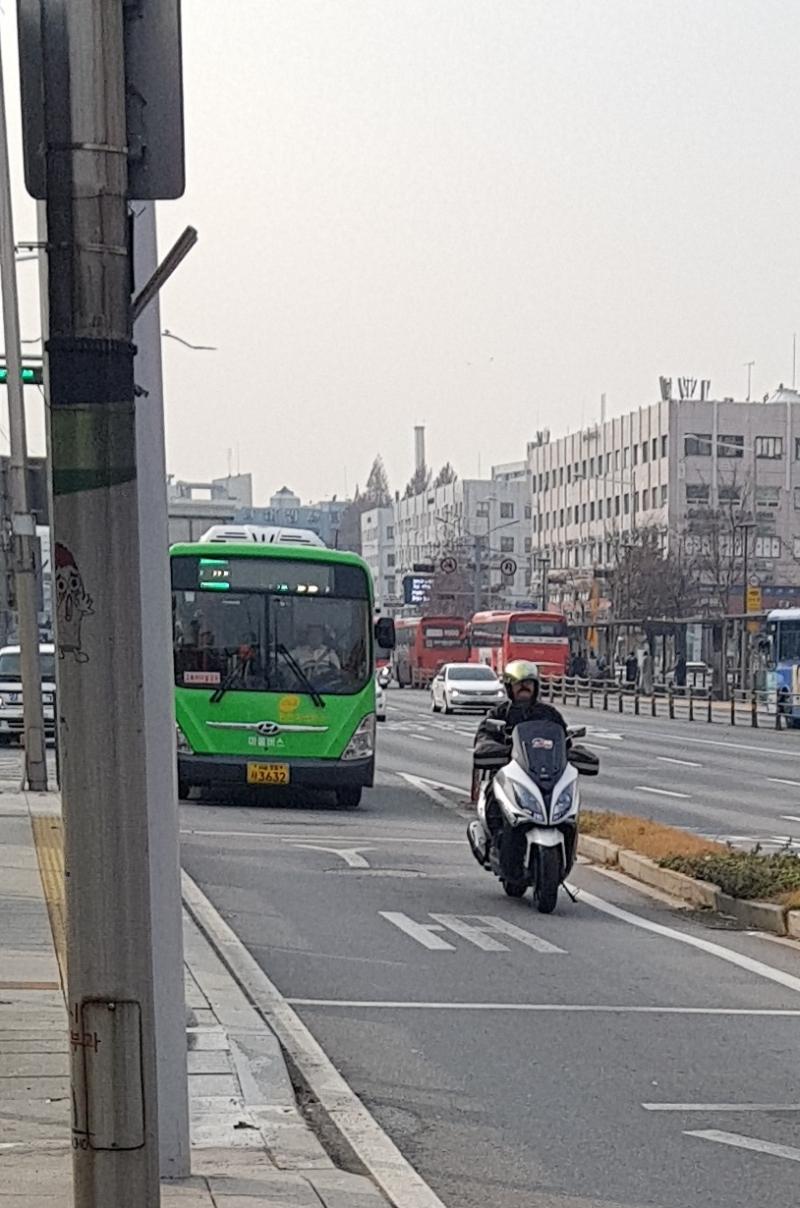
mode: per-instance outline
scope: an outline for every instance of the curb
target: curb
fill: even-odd
[[[326,1125],[336,1137],[338,1143],[369,1176],[394,1208],[445,1208],[444,1204],[404,1156],[354,1092],[300,1018],[196,883],[182,870],[182,895],[185,908],[240,988],[274,1033],[300,1080],[313,1096]]]
[[[788,910],[779,904],[734,898],[721,891],[716,885],[695,879],[679,872],[663,868],[649,858],[593,836],[579,835],[578,852],[591,862],[618,868],[633,879],[688,903],[735,919],[742,927],[800,939],[800,910]]]

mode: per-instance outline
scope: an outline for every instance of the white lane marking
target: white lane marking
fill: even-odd
[[[720,747],[738,750],[746,750],[761,753],[771,753],[793,759],[800,758],[798,753],[785,749],[721,740],[702,739],[681,735],[677,737],[677,742]]]
[[[379,915],[397,927],[410,937],[428,949],[438,951],[455,951],[455,947],[435,933],[444,931],[444,927],[440,925],[426,925],[417,923],[402,912],[388,912],[380,911]]]
[[[669,757],[659,756],[657,760],[668,763],[678,765],[695,768],[699,768],[703,766],[701,763],[692,761]]]
[[[363,869],[370,867],[369,863],[361,853],[365,851],[371,851],[375,849],[369,847],[355,848],[336,848],[304,843],[298,843],[291,845],[298,848],[334,854],[342,857],[349,867]]]
[[[734,1103],[642,1103],[644,1110],[655,1112],[699,1112],[703,1113],[714,1112],[732,1113],[743,1112],[800,1112],[800,1104]]]
[[[475,925],[455,915],[431,913],[430,917],[483,951],[492,952],[509,952],[508,947],[486,934],[486,928]]]
[[[455,786],[433,779],[419,776],[404,772],[396,772],[395,774],[439,804],[449,809],[457,808],[459,803],[447,798],[437,790],[442,789],[448,792],[458,794],[463,801],[467,798],[468,792],[467,788]]]
[[[282,842],[290,842],[299,841],[309,836],[302,834],[287,834],[273,833],[269,831],[241,831],[181,829],[181,834],[209,837],[219,836],[226,837],[265,838],[278,840]],[[364,837],[366,842],[378,842],[410,844],[450,845],[464,847],[463,839],[429,838],[423,838],[400,836],[381,836]],[[339,841],[344,835],[323,835],[312,837],[333,841]]]
[[[611,751],[611,748],[600,744],[591,739],[591,750]]]
[[[289,998],[288,1003],[297,1006],[363,1009],[458,1011],[474,1012],[485,1011],[541,1013],[612,1014],[643,1014],[709,1017],[761,1017],[798,1019],[800,1010],[783,1009],[711,1008],[672,1006],[637,1006],[586,1004],[550,1004],[483,1002],[443,1002],[421,1001]]]
[[[719,1130],[697,1130],[695,1131],[685,1131],[683,1135],[723,1144],[737,1148],[754,1151],[789,1160],[800,1162],[800,1148],[791,1147]]]
[[[548,954],[566,954],[563,949],[518,926],[499,917],[489,916],[474,916],[479,918],[484,925],[541,953]]]
[[[601,912],[609,915],[640,929],[680,942],[723,960],[764,979],[775,982],[795,992],[800,993],[800,978],[773,967],[721,945],[652,921],[599,898],[585,890],[581,890],[581,901],[585,902]]]
[[[434,740],[431,736],[409,732],[407,737],[418,741],[433,742]]]
[[[800,816],[792,815],[784,815],[780,816],[782,820],[787,820],[800,823]]]
[[[624,741],[624,737],[621,733],[609,730],[599,726],[587,724],[586,728],[587,732],[587,737],[597,735],[607,741],[615,741],[620,742]]]
[[[800,781],[796,780],[773,777],[767,777],[768,782],[796,787],[800,787]]]
[[[460,916],[449,914],[431,913],[431,917],[484,951],[510,951],[507,947],[491,937],[492,932],[517,941],[539,953],[550,954],[566,954],[564,950],[532,933],[511,923],[500,917],[473,915]]]
[[[690,799],[689,794],[672,791],[641,785],[636,785],[634,791],[640,791],[656,795],[680,799]]]

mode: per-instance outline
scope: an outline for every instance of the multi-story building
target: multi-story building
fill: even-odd
[[[264,525],[273,525],[313,530],[330,548],[336,548],[339,543],[339,532],[343,516],[349,506],[350,500],[331,499],[304,505],[297,494],[285,486],[272,495],[267,507],[249,507],[238,510],[234,518],[237,522]]]
[[[176,480],[170,475],[167,482],[169,533],[169,543],[196,541],[213,525],[230,523],[235,519],[239,510],[252,506],[252,478],[250,474],[241,474],[213,480],[207,483]]]
[[[613,568],[620,549],[635,531],[647,527],[661,533],[666,547],[705,563],[704,575],[711,576],[715,556],[729,559],[730,591],[741,599],[744,586],[742,543],[748,541],[748,578],[761,587],[765,604],[800,600],[800,447],[800,394],[782,387],[761,404],[702,398],[667,399],[552,441],[545,432],[527,447],[533,502],[534,577],[548,574],[551,600],[565,604],[586,596],[594,580]]]
[[[395,565],[399,586],[404,575],[413,573],[415,566],[438,563],[443,556],[453,556],[460,570],[472,573],[477,562],[481,582],[475,596],[511,604],[526,598],[529,593],[531,542],[531,503],[526,469],[519,466],[513,475],[500,474],[490,479],[459,479],[408,498],[395,500],[394,510]],[[464,611],[472,611],[472,600],[464,600]],[[503,573],[503,563],[514,568],[512,573]]]
[[[394,528],[394,508],[390,506],[369,509],[361,514],[361,548],[362,556],[369,567],[373,578],[376,608],[383,612],[391,613],[397,610],[401,602],[398,590]]]

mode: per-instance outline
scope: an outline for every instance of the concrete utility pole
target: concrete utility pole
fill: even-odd
[[[10,451],[9,464],[9,491],[11,502],[11,537],[13,544],[13,565],[21,659],[21,678],[23,697],[25,755],[25,783],[31,791],[46,791],[48,787],[39,648],[37,572],[35,520],[29,509],[26,422],[23,393],[19,318],[3,68],[0,49],[0,275],[2,279],[3,326],[6,355]]]
[[[46,347],[49,394],[49,437],[53,484],[54,560],[65,849],[75,1208],[157,1208],[160,1199],[147,800],[147,772],[136,427],[131,329],[131,270],[128,219],[123,4],[106,0],[73,0],[50,4],[45,30],[49,338]],[[69,47],[68,66],[62,67],[63,46]]]

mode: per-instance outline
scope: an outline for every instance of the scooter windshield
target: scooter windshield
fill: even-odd
[[[555,723],[547,721],[531,721],[519,725],[513,730],[512,757],[532,778],[545,794],[549,792],[563,774],[567,761],[566,735],[563,728]]]

